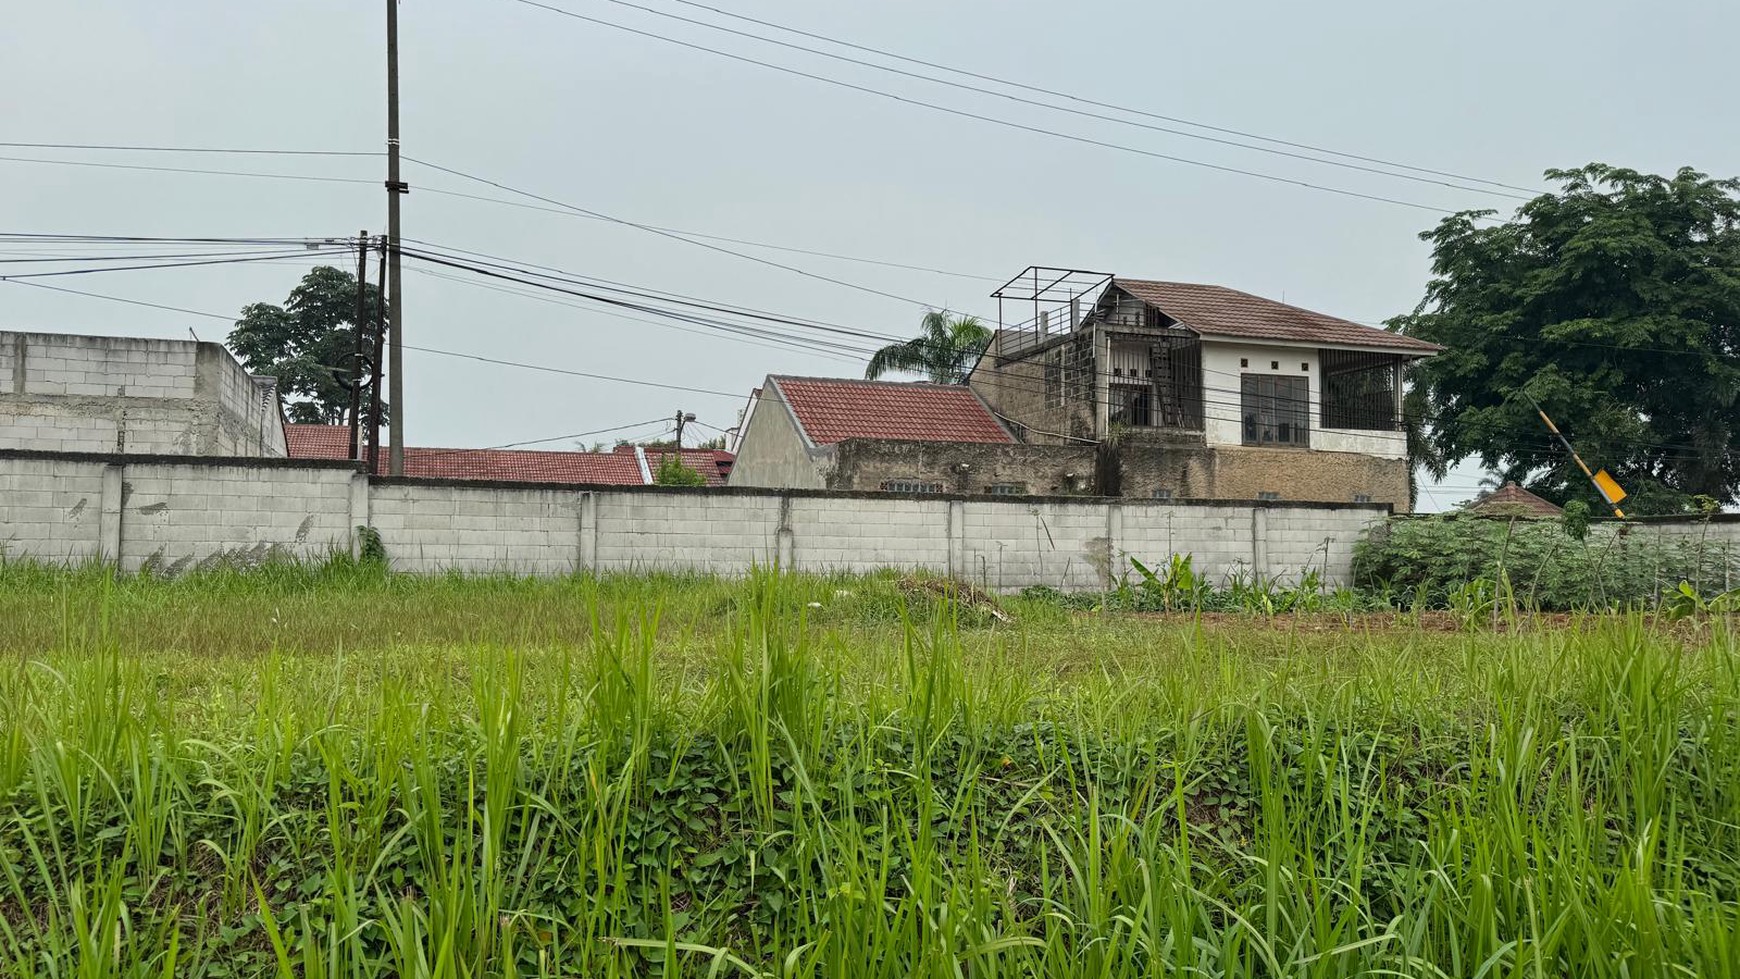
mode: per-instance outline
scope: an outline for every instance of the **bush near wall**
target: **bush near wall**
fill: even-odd
[[[1488,518],[1466,514],[1437,514],[1398,518],[1373,528],[1355,547],[1354,579],[1358,586],[1406,604],[1441,606],[1471,582],[1488,582],[1501,589],[1507,586],[1515,600],[1529,607],[1554,610],[1620,606],[1651,606],[1685,580],[1700,591],[1725,590],[1740,582],[1740,544],[1705,532],[1688,533],[1682,525],[1664,533],[1647,524],[1600,523],[1585,528],[1574,521]]]

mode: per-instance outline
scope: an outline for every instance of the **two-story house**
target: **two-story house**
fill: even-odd
[[[1441,349],[1425,341],[1218,286],[1144,280],[1059,269],[1029,268],[995,293],[1003,305],[1034,312],[1025,322],[1001,328],[967,383],[1022,443],[1102,446],[1095,487],[1102,494],[1149,498],[1264,499],[1387,503],[1402,511],[1409,508],[1409,470],[1402,419],[1404,366]]]

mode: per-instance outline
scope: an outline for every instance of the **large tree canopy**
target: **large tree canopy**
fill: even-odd
[[[1417,460],[1437,476],[1470,456],[1550,500],[1601,502],[1580,471],[1546,431],[1531,402],[1547,410],[1592,467],[1606,467],[1632,495],[1626,509],[1641,513],[1683,510],[1694,494],[1734,503],[1740,478],[1740,227],[1740,180],[1715,180],[1687,168],[1668,178],[1593,163],[1580,169],[1548,171],[1561,190],[1529,201],[1510,222],[1490,224],[1492,212],[1460,212],[1421,236],[1433,246],[1433,277],[1416,312],[1391,321],[1392,327],[1447,348],[1415,369],[1410,403],[1424,424],[1414,445]]]
[[[935,383],[962,383],[980,354],[990,342],[993,332],[973,316],[952,317],[946,310],[928,312],[921,321],[920,337],[888,345],[875,352],[867,367],[865,378],[876,379],[891,371],[904,371],[923,374]]]
[[[283,306],[260,302],[245,306],[227,344],[250,372],[277,377],[289,420],[296,423],[347,424],[351,395],[348,383],[354,371],[366,369],[353,364],[356,335],[357,280],[354,275],[326,265],[312,269],[293,290]],[[379,289],[364,282],[364,350],[371,358]],[[367,418],[370,402],[366,387],[361,400],[361,414]],[[383,419],[387,418],[387,406],[383,403]]]

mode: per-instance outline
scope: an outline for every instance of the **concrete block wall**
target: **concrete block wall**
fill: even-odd
[[[357,522],[373,527],[380,536],[395,569],[414,572],[459,571],[552,575],[573,572],[580,567],[580,494],[570,490],[544,489],[513,489],[495,486],[473,487],[396,482],[367,488],[367,518]]]
[[[739,573],[754,565],[770,566],[778,558],[789,567],[791,554],[780,554],[782,517],[789,508],[782,506],[782,498],[773,494],[708,494],[663,492],[651,489],[631,492],[589,492],[583,502],[584,568],[601,571],[690,570],[718,573]]]
[[[1115,576],[1128,567],[1128,559],[1133,556],[1155,571],[1175,554],[1190,554],[1194,571],[1220,582],[1233,575],[1254,575],[1260,558],[1255,545],[1259,519],[1267,519],[1277,508],[1261,508],[1250,505],[1224,504],[1179,505],[1146,503],[1123,505]],[[1358,511],[1369,519],[1381,519],[1381,512],[1369,510]],[[1284,574],[1288,569],[1283,566],[1264,573]]]
[[[119,565],[123,571],[135,571],[147,566],[172,573],[203,562],[258,563],[275,557],[320,558],[334,549],[349,550],[352,533],[349,469],[150,461],[114,467],[121,470]]]
[[[885,568],[942,570],[949,567],[950,535],[948,508],[945,500],[863,495],[846,498],[810,495],[790,497],[791,558],[784,566],[802,570],[865,572]]]
[[[97,558],[102,550],[102,526],[106,504],[118,507],[118,499],[105,500],[105,471],[110,468],[100,458],[87,462],[26,458],[0,461],[0,552],[11,556],[26,555],[57,564],[71,564]]]
[[[10,356],[24,360],[23,388],[15,386],[14,394],[91,397],[192,398],[195,394],[197,346],[194,342],[39,333],[0,334],[0,346],[12,347]]]
[[[46,451],[282,457],[286,454],[274,380],[251,376],[217,343],[42,333],[0,332],[0,447]]]
[[[1041,502],[969,500],[958,503],[960,547],[963,559],[953,573],[982,586],[997,590],[1043,585],[1062,590],[1099,589],[1116,577],[1113,514],[1124,507],[1099,501]]]
[[[357,526],[373,527],[398,571],[542,574],[676,570],[739,574],[758,564],[811,572],[925,569],[1006,591],[1040,584],[1069,591],[1109,587],[1128,570],[1130,555],[1161,566],[1175,553],[1189,553],[1197,570],[1217,580],[1242,572],[1292,578],[1305,568],[1325,568],[1332,582],[1346,579],[1353,544],[1366,527],[1385,518],[1382,508],[1131,501],[1073,498],[1009,498],[658,487],[591,487],[368,478],[349,463],[0,450],[0,544],[8,554],[62,562],[102,556],[129,572],[148,568],[172,573],[208,562],[252,563],[278,556],[318,559],[334,549],[355,549]]]

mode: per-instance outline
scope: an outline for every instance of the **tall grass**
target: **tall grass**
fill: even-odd
[[[904,604],[889,579],[628,579],[555,583],[241,576],[161,583],[45,571],[0,602],[57,620],[0,623],[11,655],[0,661],[0,975],[24,977],[945,976],[1562,976],[1740,975],[1740,650],[1721,626],[1667,636],[1638,619],[1591,620],[1559,632],[1510,635],[1204,626],[1030,609],[1015,626],[964,627],[950,609]],[[541,623],[504,620],[501,608],[544,611]],[[230,607],[247,622],[209,621]]]

